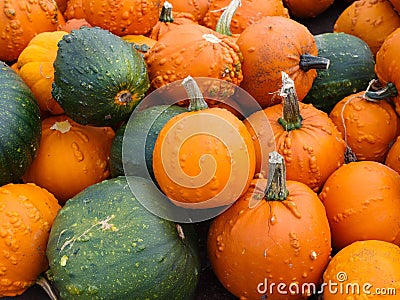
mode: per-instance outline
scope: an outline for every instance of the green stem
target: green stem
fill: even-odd
[[[237,10],[241,5],[241,0],[231,0],[231,1],[222,14],[219,19],[216,26],[216,30],[217,32],[225,35],[232,36],[230,29],[232,19]]]
[[[172,4],[167,1],[165,1],[162,7],[161,13],[160,14],[159,21],[166,23],[168,22],[172,23],[174,21],[172,13],[172,8],[173,8]]]
[[[188,111],[196,111],[205,109],[209,108],[205,100],[199,87],[194,79],[189,75],[182,82],[182,84],[186,91],[189,97],[189,104]]]
[[[329,68],[330,60],[326,58],[317,56],[315,56],[307,53],[305,54],[300,55],[300,60],[299,64],[300,68],[301,69],[306,72],[310,70],[311,69],[327,69]]]
[[[264,198],[270,201],[281,201],[286,200],[289,194],[286,184],[286,170],[283,157],[278,152],[274,151],[269,154],[268,174],[268,178],[267,185]]]
[[[283,117],[278,119],[279,124],[283,127],[285,131],[289,131],[301,128],[302,124],[302,117],[300,113],[299,104],[298,98],[295,89],[294,81],[289,77],[287,73],[282,72],[282,87],[279,95],[283,97]]]
[[[389,82],[386,85],[386,86],[381,89],[376,91],[372,91],[370,90],[366,91],[364,96],[369,100],[372,101],[376,101],[386,99],[388,99],[392,97],[396,97],[398,94],[397,88],[396,87],[393,83]]]

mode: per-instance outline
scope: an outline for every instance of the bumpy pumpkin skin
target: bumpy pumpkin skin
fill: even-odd
[[[239,85],[243,78],[241,67],[242,60],[239,48],[232,38],[200,25],[196,24],[192,25],[181,25],[172,31],[166,33],[151,49],[145,56],[152,88],[155,89],[177,80],[184,79],[189,75],[193,77],[210,77],[225,80],[234,84]],[[181,38],[176,39],[177,35]]]
[[[182,12],[180,13],[172,11],[173,18],[173,22],[163,21],[159,20],[153,27],[148,37],[158,41],[164,34],[174,29],[178,26],[186,24],[196,24],[198,23],[192,14]]]
[[[250,201],[254,200],[252,193],[257,185],[261,192],[266,185],[266,179],[254,179],[246,194],[238,200],[223,213],[215,218],[210,227],[208,234],[208,254],[213,270],[222,284],[239,299],[262,299],[263,294],[257,291],[257,287],[267,280],[269,285],[273,283],[285,283],[288,287],[291,282],[297,282],[301,288],[302,283],[313,283],[317,284],[322,281],[322,275],[329,261],[331,250],[329,225],[325,214],[325,210],[317,195],[304,184],[294,181],[287,181],[289,196],[285,201],[270,201],[262,200],[257,206],[250,208]],[[288,294],[279,294],[275,288],[273,293],[267,295],[267,299],[306,299],[298,294],[292,297]],[[268,288],[263,284],[260,289]]]
[[[108,161],[112,142],[115,134],[113,130],[109,127],[102,127],[84,126],[80,125],[65,115],[47,117],[42,122],[42,136],[38,153],[33,162],[23,176],[24,182],[32,182],[45,188],[54,194],[62,205],[67,200],[88,186],[108,178],[110,174]]]
[[[66,9],[64,13],[64,16],[66,20],[77,19],[83,19],[85,18],[85,14],[83,10],[82,4],[82,0],[68,0]]]
[[[376,55],[375,72],[381,84],[385,87],[388,82],[393,83],[399,92],[400,88],[400,58],[398,50],[400,46],[400,28],[395,30],[386,38],[381,47]],[[396,112],[400,114],[400,94],[399,93],[391,98],[395,105]]]
[[[330,292],[328,286],[324,287],[324,300],[342,300],[346,296],[353,299],[379,299],[396,298],[400,284],[400,248],[392,243],[376,240],[368,240],[364,241],[357,241],[338,251],[329,263],[323,276],[325,284],[334,284],[337,291],[342,286],[346,292],[346,285],[349,287],[350,295],[338,292],[334,293],[335,289]],[[350,284],[358,285],[360,294],[352,294],[352,290]],[[365,285],[367,293],[362,289]],[[382,295],[377,294],[379,288]],[[396,295],[392,292],[396,290]]]
[[[391,104],[384,100],[374,102],[366,100],[363,96],[365,92],[363,91],[358,93],[350,95],[346,97],[337,103],[329,115],[332,120],[344,137],[348,145],[356,156],[358,160],[371,160],[379,162],[383,162],[390,147],[394,141],[398,134],[399,118]]]
[[[37,101],[42,112],[49,112],[56,115],[64,112],[60,105],[53,99],[51,92],[54,75],[54,69],[53,64],[56,57],[58,48],[57,44],[67,32],[65,31],[54,31],[50,32],[44,32],[40,33],[33,38],[19,56],[17,62],[18,73],[32,91]]]
[[[119,36],[130,34],[147,34],[158,21],[160,1],[158,0],[133,0],[113,1],[103,0],[99,1],[93,0],[84,0],[82,4],[85,19],[94,26],[98,26],[111,32]]]
[[[239,34],[250,25],[258,21],[265,16],[280,16],[289,18],[288,10],[284,6],[282,0],[241,0],[242,4],[236,11],[232,19],[230,29],[232,34]],[[225,7],[229,6],[230,0],[211,0],[209,8],[203,20],[204,25],[214,30],[216,29],[217,22],[218,22]]]
[[[179,12],[186,12],[192,14],[197,22],[201,24],[202,24],[203,19],[209,8],[211,0],[169,0],[173,7],[174,11]]]
[[[325,11],[333,4],[334,0],[320,0],[316,1],[312,0],[307,1],[299,0],[283,0],[284,4],[288,9],[291,16],[299,18],[314,18],[316,17]]]
[[[285,72],[294,80],[299,102],[303,99],[311,88],[313,82],[317,75],[316,69],[311,69],[306,72],[299,67],[300,55],[306,53],[317,56],[318,52],[313,36],[305,26],[291,19],[279,16],[268,16],[263,18],[258,22],[246,28],[240,35],[237,41],[243,56],[242,70],[243,74],[243,80],[239,85],[254,97],[258,101],[262,108],[281,102],[282,98],[278,95],[281,84],[281,72]]]
[[[400,26],[400,17],[388,0],[362,0],[351,3],[339,16],[334,25],[333,32],[342,32],[354,35],[362,39],[369,45],[371,52],[375,55],[388,35]]]
[[[33,184],[13,184],[11,183],[0,187],[0,248],[2,252],[0,259],[0,297],[20,295],[35,283],[40,273],[46,271],[48,267],[48,262],[46,256],[46,248],[51,227],[60,207],[56,198],[46,190]]]
[[[38,1],[25,1],[2,1],[2,10],[0,16],[0,33],[2,38],[0,40],[0,60],[8,62],[16,60],[21,52],[28,44],[31,39],[37,34],[41,32],[52,31],[58,30],[60,26],[65,23],[63,16],[58,9],[56,3],[50,0]]]
[[[352,243],[361,240],[375,239],[395,243],[393,244],[400,245],[400,224],[398,221],[400,218],[400,176],[397,172],[385,165],[374,161],[358,161],[343,165],[338,169],[327,179],[319,196],[325,207],[330,224],[332,235],[332,244],[335,249],[339,250]]]

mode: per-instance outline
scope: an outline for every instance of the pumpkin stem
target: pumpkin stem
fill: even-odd
[[[241,0],[231,0],[231,1],[224,11],[221,15],[218,21],[216,26],[216,30],[217,32],[228,36],[232,36],[230,29],[232,19],[237,10],[241,5]]]
[[[302,117],[300,113],[299,104],[298,98],[295,89],[294,81],[290,78],[288,74],[282,71],[282,87],[279,95],[283,97],[283,117],[278,119],[279,124],[283,127],[285,131],[289,131],[301,128],[302,124]]]
[[[300,55],[300,60],[299,64],[300,68],[301,69],[306,72],[310,70],[311,69],[328,69],[330,64],[330,60],[326,58],[317,56],[315,56],[307,53],[305,54]]]
[[[196,111],[205,109],[209,108],[205,100],[199,87],[194,79],[189,75],[182,81],[182,85],[183,85],[189,97],[189,104],[188,111]]]
[[[398,94],[397,88],[396,87],[393,83],[389,82],[388,82],[385,87],[384,87],[379,90],[375,91],[367,90],[364,95],[364,96],[367,100],[376,102],[377,101],[385,99],[388,99],[392,97],[396,97]]]
[[[36,281],[36,284],[40,286],[46,293],[51,300],[56,300],[60,299],[58,297],[53,290],[49,282],[44,276],[40,275]]]
[[[286,170],[284,162],[283,156],[276,151],[272,151],[269,155],[268,174],[267,185],[264,198],[269,201],[281,201],[286,200],[289,194],[286,184]]]
[[[345,163],[347,164],[351,162],[356,162],[357,160],[357,158],[355,154],[351,148],[347,145],[346,147],[345,154]]]
[[[172,9],[173,7],[171,3],[167,1],[165,1],[162,7],[162,9],[159,17],[159,21],[166,23],[172,23],[174,20],[172,13]]]

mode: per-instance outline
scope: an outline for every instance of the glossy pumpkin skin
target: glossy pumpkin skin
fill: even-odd
[[[288,8],[289,12],[292,17],[303,18],[314,18],[316,17],[325,11],[333,4],[334,0],[323,0],[315,1],[311,0],[307,1],[299,0],[283,0],[284,5]]]
[[[384,162],[387,153],[391,145],[397,137],[400,120],[393,107],[388,101],[383,100],[376,102],[366,100],[363,96],[365,92],[362,91],[346,97],[337,103],[329,115],[335,125],[342,134],[348,145],[356,156],[358,160],[371,160],[379,162]]]
[[[1,233],[0,238],[0,247],[2,250],[2,255],[0,258],[0,274],[1,278],[0,289],[0,297],[20,295],[25,292],[28,288],[34,284],[40,274],[48,269],[48,261],[45,253],[51,227],[60,207],[55,197],[46,190],[33,184],[14,184],[10,183],[0,187],[0,229]]]
[[[338,17],[334,25],[333,32],[343,32],[357,36],[366,42],[369,46],[373,54],[376,55],[385,38],[392,32],[400,26],[400,17],[388,0],[363,0],[359,1],[356,1],[349,5]]]
[[[65,21],[62,15],[59,11],[55,2],[50,0],[38,1],[29,1],[26,0],[15,3],[15,1],[1,1],[2,10],[0,16],[0,34],[1,32],[0,46],[1,50],[0,55],[0,60],[8,62],[16,60],[21,52],[28,44],[31,39],[37,34],[42,32],[58,30],[59,26],[63,25]]]
[[[392,243],[376,240],[367,240],[365,241],[357,241],[345,247],[336,254],[329,263],[324,274],[324,282],[334,284],[338,287],[342,284],[345,288],[347,284],[354,284],[359,286],[360,294],[353,293],[350,286],[348,297],[375,299],[384,299],[390,297],[396,298],[393,293],[393,290],[398,289],[400,282],[400,248]],[[326,287],[324,290],[324,299],[329,300],[336,300],[343,299],[344,293],[333,293]],[[347,275],[346,281],[338,281],[338,274]],[[374,293],[380,291],[376,289],[381,289],[381,295]],[[386,291],[386,295],[382,292]],[[365,285],[365,290],[362,289]]]
[[[17,73],[4,63],[0,61],[0,145],[1,149],[0,154],[0,185],[19,180],[20,178],[32,162],[38,150],[41,134],[41,130],[40,111],[37,102],[29,88]]]
[[[155,189],[153,184],[140,177],[130,177],[130,182],[134,187],[132,192],[125,177],[117,177],[91,186],[68,201],[60,211],[51,229],[47,250],[52,280],[62,299],[119,299],[193,299],[200,272],[200,262],[194,230],[190,224],[182,226],[182,232],[178,231],[179,227],[175,223],[158,217],[145,209],[134,195],[138,193],[152,197],[159,194]],[[157,202],[159,197],[151,200]]]
[[[269,201],[262,199],[258,205],[251,209],[251,203],[254,199],[253,191],[260,193],[267,184],[267,179],[254,179],[250,187],[245,194],[223,213],[217,216],[211,224],[208,234],[208,255],[212,268],[220,281],[232,294],[241,299],[261,299],[263,293],[258,292],[256,288],[269,290],[265,283],[266,278],[268,286],[272,283],[285,283],[288,287],[291,282],[296,282],[301,286],[305,282],[319,284],[322,280],[322,274],[329,261],[331,252],[330,237],[330,231],[324,208],[318,197],[312,190],[302,183],[288,180],[287,185],[289,192],[288,198],[283,201]],[[273,293],[267,295],[267,299],[306,299],[298,294],[292,297],[288,294],[278,293],[275,288]]]
[[[230,29],[232,34],[238,34],[242,33],[244,29],[258,21],[265,16],[280,16],[289,18],[288,10],[284,6],[282,0],[241,0],[242,3],[236,11],[232,19]],[[231,0],[211,0],[209,8],[203,20],[204,25],[214,30],[216,30],[217,23],[220,18],[224,8],[228,6]]]
[[[32,182],[45,188],[56,196],[62,205],[70,198],[88,186],[108,178],[110,174],[108,161],[110,153],[111,144],[115,134],[113,130],[109,127],[102,127],[84,126],[77,123],[65,115],[48,117],[42,121],[42,135],[39,150],[37,155],[23,177],[24,182]]]
[[[52,87],[52,95],[68,115],[76,122],[84,125],[105,126],[116,126],[128,118],[136,106],[144,97],[149,87],[149,82],[147,70],[143,57],[126,41],[104,29],[97,27],[83,27],[68,34],[59,41],[57,56],[54,62],[54,81]]]
[[[168,1],[172,4],[174,11],[179,12],[186,12],[192,14],[197,22],[201,24],[203,19],[209,8],[211,0],[172,0]]]
[[[58,48],[57,44],[67,32],[63,31],[54,31],[50,32],[44,32],[40,33],[33,38],[19,56],[17,62],[18,73],[32,91],[37,101],[42,112],[49,112],[52,114],[62,114],[64,111],[52,96],[51,92],[54,75],[54,69],[53,64],[57,54]]]
[[[157,22],[159,15],[160,0],[131,0],[113,1],[103,0],[99,1],[93,0],[81,1],[85,19],[94,26],[98,26],[111,32],[119,36],[130,34],[147,34]]]
[[[232,38],[200,25],[196,24],[192,25],[181,25],[172,32],[166,33],[151,49],[145,56],[152,88],[155,89],[177,80],[184,79],[189,75],[193,77],[210,77],[225,80],[237,85],[242,81],[243,77],[241,67],[242,60],[239,48]],[[177,41],[176,36],[180,37]]]
[[[208,108],[203,110],[191,111],[180,114],[167,121],[159,133],[154,146],[152,162],[154,175],[160,188],[175,205],[190,208],[214,208],[231,204],[245,192],[254,176],[255,162],[255,155],[253,142],[249,133],[243,123],[228,110],[220,108]],[[174,160],[173,154],[178,153],[179,160]],[[232,141],[236,141],[231,144],[224,144]],[[234,172],[241,172],[240,176]]]
[[[291,19],[279,16],[267,16],[258,22],[248,27],[242,32],[237,40],[238,44],[243,56],[242,70],[243,74],[243,80],[239,85],[245,90],[252,95],[262,108],[281,102],[282,98],[278,95],[281,84],[281,72],[286,72],[294,80],[299,102],[303,99],[310,89],[317,74],[315,69],[311,69],[307,71],[303,71],[299,65],[301,54],[309,54],[317,56],[318,52],[314,38],[307,28],[301,24]]]
[[[372,239],[382,240],[400,245],[400,225],[398,221],[400,217],[400,175],[395,171],[384,164],[373,161],[358,161],[343,165],[338,169],[327,179],[321,192],[319,195],[326,209],[327,214],[331,229],[333,246],[337,251],[356,241]]]

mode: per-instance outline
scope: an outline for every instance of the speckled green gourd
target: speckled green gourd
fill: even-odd
[[[128,123],[120,127],[116,132],[110,152],[110,171],[112,177],[124,175],[124,164],[130,164],[132,171],[130,175],[149,177],[139,172],[143,171],[143,166],[137,166],[144,161],[139,155],[143,154],[145,158],[145,163],[150,177],[154,178],[152,163],[152,156],[155,142],[160,131],[167,121],[176,115],[188,111],[183,107],[175,105],[156,105],[134,112]],[[129,149],[132,155],[128,155],[122,156],[123,150],[123,143],[125,143],[125,149]],[[146,133],[145,142],[140,140]],[[128,129],[125,135],[125,130],[128,125]]]
[[[18,76],[16,72],[3,62],[0,61],[0,185],[16,181],[20,178],[32,162],[38,150],[41,134],[41,123],[39,107],[31,91],[22,79]]]
[[[69,34],[64,36],[58,44],[58,50],[54,65],[54,81],[52,87],[52,95],[68,115],[77,122],[84,125],[88,124],[96,126],[113,126],[127,119],[135,107],[144,97],[149,87],[149,80],[146,66],[142,55],[127,42],[108,31],[98,27],[82,27],[78,30],[74,30]]]
[[[366,43],[358,37],[344,33],[323,33],[314,36],[318,50],[318,55],[330,59],[330,64],[328,70],[317,70],[317,75],[309,92],[302,102],[307,103],[311,103],[317,108],[328,113],[332,110],[335,104],[345,97],[356,92],[367,89],[370,81],[376,77],[374,70],[375,61],[372,52]]]
[[[157,217],[145,209],[133,195],[125,177],[121,176],[91,186],[66,202],[54,221],[50,234],[47,250],[50,268],[48,272],[50,279],[58,291],[62,299],[173,299],[193,299],[199,275],[200,261],[193,228],[188,223],[181,227],[170,221]],[[138,188],[150,189],[155,187],[142,178],[137,177]]]

